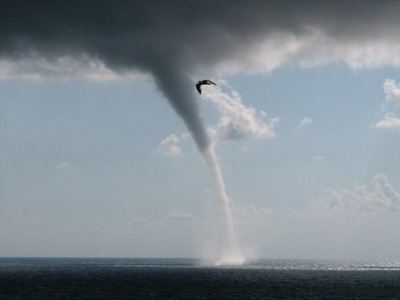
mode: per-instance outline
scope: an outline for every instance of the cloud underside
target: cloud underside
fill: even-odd
[[[189,72],[202,68],[210,68],[221,73],[253,72],[269,72],[283,65],[310,67],[337,62],[346,64],[353,69],[400,65],[399,6],[395,1],[354,1],[350,2],[332,1],[285,2],[281,4],[264,1],[243,2],[230,6],[222,1],[202,1],[201,5],[185,1],[179,2],[159,1],[135,2],[125,1],[97,3],[95,7],[76,7],[72,2],[56,3],[48,1],[22,6],[10,1],[2,6],[0,14],[0,71],[0,77],[81,77],[91,79],[104,79],[134,76],[133,74],[152,74],[152,65],[164,60]]]
[[[366,68],[375,68],[387,66],[400,67],[400,40],[356,41],[347,41],[343,44],[338,40],[323,33],[312,32],[300,35],[284,32],[278,32],[261,40],[252,42],[245,46],[240,43],[232,46],[236,51],[231,50],[217,59],[212,66],[209,61],[197,61],[195,57],[187,63],[188,69],[199,67],[207,67],[221,74],[250,73],[267,73],[285,65],[290,66],[306,68],[321,66],[325,66],[332,63],[343,63],[355,70]],[[126,79],[146,78],[150,72],[139,63],[130,65],[130,60],[121,61],[116,64],[101,55],[93,53],[58,53],[56,57],[47,57],[45,52],[27,52],[17,59],[0,54],[0,78],[44,78],[48,77],[71,78],[77,77],[91,80]],[[136,55],[132,51],[132,56]]]

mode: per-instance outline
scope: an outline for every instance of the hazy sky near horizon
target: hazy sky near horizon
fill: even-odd
[[[210,257],[218,254],[220,210],[206,166],[181,116],[198,112],[215,147],[232,207],[240,243],[247,258],[400,259],[400,71],[399,3],[395,1],[306,1],[244,1],[228,7],[224,1],[202,1],[201,5],[186,1],[117,1],[113,3],[79,6],[72,1],[61,3],[46,1],[34,5],[15,1],[0,5],[0,180],[0,256],[116,256],[139,257]],[[188,104],[166,100],[166,86],[189,95]],[[200,96],[195,89],[195,81],[208,78],[219,86],[205,86]]]

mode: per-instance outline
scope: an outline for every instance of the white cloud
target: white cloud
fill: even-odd
[[[198,222],[199,220],[197,216],[189,212],[183,212],[176,210],[174,210],[167,214],[163,220],[152,220],[145,217],[137,216],[136,216],[132,219],[131,224],[139,226],[153,227],[166,226],[169,224],[187,223],[194,222]]]
[[[385,97],[386,101],[396,106],[400,106],[400,87],[396,84],[395,80],[391,79],[386,79],[383,85],[384,92],[386,96]]]
[[[385,94],[385,98],[386,102],[382,106],[383,111],[387,111],[391,108],[395,109],[400,107],[400,88],[393,79],[386,79],[383,85],[383,89]],[[377,128],[384,129],[395,129],[400,128],[400,118],[398,118],[394,112],[389,112],[384,115],[384,118],[372,126]]]
[[[139,226],[145,226],[154,227],[162,225],[159,222],[155,222],[147,218],[138,216],[135,216],[131,222],[131,224]]]
[[[178,146],[179,140],[179,138],[173,134],[172,134],[159,143],[159,152],[166,156],[178,156],[182,154],[182,149]]]
[[[184,133],[181,135],[182,140],[189,140],[191,137],[190,133],[186,133],[188,132]]]
[[[379,212],[400,211],[400,195],[390,184],[386,175],[381,173],[373,177],[370,187],[355,182],[350,187],[338,190],[332,189],[327,189],[319,199],[312,201],[309,205],[310,212],[315,215],[325,217],[340,213],[346,213],[355,212],[367,216]]]
[[[273,210],[267,207],[258,206],[253,203],[244,206],[238,205],[232,205],[232,211],[235,216],[236,220],[239,220],[239,222],[246,222],[249,220],[253,220],[256,216],[258,217],[265,218],[265,217],[273,215]]]
[[[70,163],[69,162],[66,162],[62,163],[56,166],[58,167],[55,168],[60,169],[64,169],[70,166]]]
[[[261,207],[254,205],[256,204],[251,203],[249,206],[250,210],[254,213],[256,214],[271,215],[273,213],[272,210],[266,207]]]
[[[222,92],[219,86],[209,89],[205,89],[203,95],[205,96],[202,98],[209,102],[219,110],[220,114],[219,124],[209,127],[209,131],[214,140],[227,140],[251,138],[264,138],[268,139],[273,138],[276,136],[274,129],[279,121],[279,117],[272,118],[268,123],[264,121],[266,114],[262,111],[259,112],[251,106],[247,107],[243,105],[242,100],[238,92],[234,91],[229,94]]]
[[[194,214],[187,212],[183,212],[175,210],[171,212],[166,216],[167,221],[172,222],[176,221],[183,222],[194,222],[198,221],[198,219]]]
[[[318,156],[314,156],[312,159],[316,161],[326,160],[325,159],[325,157],[320,155],[316,155]]]
[[[299,126],[299,128],[302,128],[306,126],[310,126],[312,123],[312,119],[307,117],[304,117],[300,123]]]
[[[386,129],[393,129],[400,128],[400,118],[397,117],[396,114],[392,113],[387,113],[386,115],[385,113],[384,119],[383,119],[375,124],[376,129],[377,128]]]

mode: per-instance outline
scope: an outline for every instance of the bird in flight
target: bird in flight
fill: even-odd
[[[201,85],[212,85],[210,84],[216,85],[215,83],[209,80],[200,80],[202,81],[198,81],[196,85],[197,92],[198,91],[201,95]]]

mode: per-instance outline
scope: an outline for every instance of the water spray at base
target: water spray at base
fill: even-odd
[[[220,168],[215,155],[214,148],[210,145],[202,153],[207,166],[210,171],[215,188],[217,197],[220,202],[223,218],[224,234],[225,232],[223,243],[222,256],[216,263],[216,265],[243,265],[244,259],[241,253],[237,238],[234,227],[230,205],[228,196],[227,196]]]

